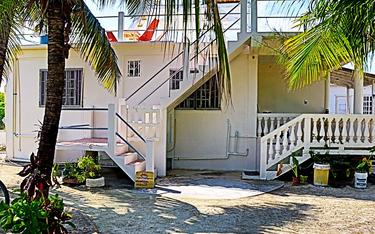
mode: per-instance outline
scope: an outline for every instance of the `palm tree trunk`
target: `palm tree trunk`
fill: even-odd
[[[42,128],[37,156],[38,168],[42,176],[50,181],[51,173],[53,165],[55,149],[62,106],[64,83],[65,58],[64,51],[64,14],[63,16],[61,1],[50,1],[47,11],[48,25],[48,69],[47,92],[44,118]],[[41,189],[44,195],[48,195],[49,185]]]

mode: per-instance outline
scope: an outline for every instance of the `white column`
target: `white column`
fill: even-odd
[[[251,31],[252,33],[256,33],[258,32],[257,17],[258,19],[257,6],[257,0],[251,0]],[[246,14],[246,21],[247,19],[247,12]],[[247,24],[247,21],[246,22]]]
[[[241,12],[240,29],[241,27],[240,33],[246,33],[247,31],[247,1],[249,0],[241,0]]]
[[[118,41],[122,41],[123,39],[124,22],[124,11],[123,13],[122,11],[118,13]]]
[[[348,86],[346,86],[346,98],[347,108],[346,112],[347,114],[351,114],[351,109],[350,94],[350,87]]]
[[[355,69],[354,72],[354,108],[353,113],[356,114],[362,114],[363,112],[363,80],[364,80],[360,73],[361,72],[357,69]]]
[[[324,104],[325,112],[328,113],[329,113],[330,101],[330,74],[329,72],[325,81],[325,106]]]

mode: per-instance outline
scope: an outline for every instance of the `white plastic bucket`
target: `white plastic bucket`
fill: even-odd
[[[365,173],[355,172],[355,188],[363,189],[367,188],[367,181],[368,173]]]

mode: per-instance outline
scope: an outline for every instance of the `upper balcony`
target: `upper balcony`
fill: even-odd
[[[249,33],[267,34],[280,33],[294,33],[302,31],[304,28],[297,28],[295,20],[300,15],[307,10],[309,1],[305,0],[287,0],[283,1],[277,0],[218,0],[220,15],[226,40],[231,41],[236,40],[238,33],[242,32]],[[123,42],[139,42],[141,37],[144,41],[159,41],[182,42],[184,38],[183,17],[182,7],[173,17],[173,31],[168,31],[165,25],[166,17],[163,6],[160,6],[160,12],[156,18],[154,14],[128,15],[121,11],[116,15],[101,13],[96,14],[101,24],[114,41]],[[39,34],[34,32],[30,29],[24,28],[20,37],[22,44],[26,45],[42,43]],[[192,12],[191,19],[187,25],[187,36],[191,42],[196,39],[195,20],[194,12]],[[201,24],[208,23],[203,15],[205,9],[201,7]],[[212,40],[213,34],[207,33],[207,41]],[[210,26],[204,26],[202,32],[207,30]]]

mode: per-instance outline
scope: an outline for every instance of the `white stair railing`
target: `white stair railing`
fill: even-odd
[[[257,118],[257,136],[260,137],[265,135],[280,127],[281,126],[290,121],[301,114],[293,113],[258,113]]]
[[[304,129],[306,121],[304,116],[300,115],[299,117],[295,118],[269,133],[262,137],[260,141],[260,179],[267,179],[267,170],[289,156],[294,152],[303,148],[305,140],[304,138],[306,129]]]

